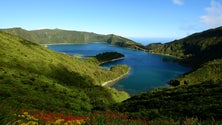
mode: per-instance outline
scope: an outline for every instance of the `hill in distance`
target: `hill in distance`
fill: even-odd
[[[144,50],[146,48],[141,44],[137,43],[129,39],[119,36],[113,34],[107,35],[102,35],[90,32],[71,31],[67,30],[57,29],[51,29],[33,30],[29,31],[21,28],[11,28],[9,29],[0,29],[1,30],[8,33],[15,35],[16,35],[25,39],[31,41],[35,43],[42,44],[47,44],[66,43],[81,43],[100,42],[104,42],[109,44],[127,48],[140,50]]]
[[[173,41],[165,44],[157,43],[150,44],[146,47],[148,51],[149,52],[154,53],[165,54],[178,57],[184,59],[183,63],[193,67],[197,67],[206,62],[214,59],[218,59],[222,58],[222,31],[222,27],[217,27],[219,28],[211,29],[202,32],[191,35],[182,39]]]

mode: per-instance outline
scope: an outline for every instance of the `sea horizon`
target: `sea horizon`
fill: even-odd
[[[134,37],[130,37],[128,38],[138,43],[142,43],[141,44],[146,46],[147,45],[151,43],[165,43],[170,42],[176,39],[174,38],[144,38]]]

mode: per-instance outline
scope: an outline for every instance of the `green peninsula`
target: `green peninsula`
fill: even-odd
[[[126,58],[124,57],[126,56],[122,54],[117,52],[106,52],[98,54],[94,57],[99,61],[100,65],[101,64],[114,61],[122,59]]]

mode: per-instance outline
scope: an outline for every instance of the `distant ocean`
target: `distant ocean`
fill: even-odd
[[[151,43],[165,43],[170,42],[176,39],[172,38],[128,38],[136,42],[140,43],[144,45],[147,45]]]

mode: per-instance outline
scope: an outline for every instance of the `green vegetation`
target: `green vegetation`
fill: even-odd
[[[103,63],[115,60],[121,59],[125,57],[123,54],[116,52],[106,52],[98,54],[94,57],[101,63]]]
[[[134,49],[143,50],[146,48],[141,44],[137,43],[131,40],[124,38],[123,37],[111,34],[112,35],[101,35],[99,34],[86,32],[72,31],[57,29],[52,30],[48,29],[36,30],[29,31],[19,28],[13,28],[9,29],[1,29],[2,31],[15,35],[19,36],[27,40],[31,41],[35,43],[42,44],[46,44],[65,43],[82,43],[99,42],[103,42],[110,43],[108,44]]]
[[[171,124],[175,125],[182,124],[195,124],[218,125],[222,124],[221,117],[222,119],[222,92],[222,49],[222,27],[209,30],[194,34],[185,38],[164,44],[158,43],[148,45],[146,48],[148,52],[162,54],[166,54],[178,57],[180,63],[192,66],[193,70],[171,81],[169,88],[162,88],[140,94],[126,100],[129,96],[127,93],[118,91],[116,89],[101,85],[106,82],[115,79],[131,70],[127,65],[118,65],[113,67],[108,70],[104,69],[98,65],[102,62],[122,57],[122,54],[106,53],[100,54],[95,57],[90,57],[84,60],[78,57],[54,52],[40,46],[35,43],[71,43],[106,42],[113,45],[135,49],[144,50],[143,46],[134,42],[119,36],[113,35],[100,35],[92,33],[58,30],[49,30],[27,31],[19,28],[7,29],[0,33],[0,101],[0,124],[7,124],[22,117],[14,115],[20,113],[19,109],[34,110],[38,112],[51,112],[55,114],[61,112],[67,114],[82,116],[90,116],[89,119],[83,118],[81,123],[87,122],[105,124],[111,123],[116,124],[131,124],[131,120],[138,124],[143,124],[144,121],[136,120],[137,119],[144,119],[147,124],[159,124],[166,125]],[[106,115],[110,114],[120,117],[113,119]],[[4,32],[8,32],[23,37],[27,40],[9,34]],[[25,112],[22,114],[29,118],[34,118]],[[106,108],[110,108],[113,110],[106,113]],[[94,114],[91,112],[96,112],[99,110],[99,114]],[[35,41],[33,43],[26,40]],[[169,61],[164,58],[163,61]]]
[[[203,82],[210,81],[213,83],[217,83],[218,81],[222,81],[222,59],[217,59],[203,64],[197,69],[189,73],[184,74],[182,77],[176,78],[176,80],[180,82],[180,85],[183,85],[184,83],[189,85],[190,84],[198,84]]]
[[[214,83],[208,82],[187,86],[180,86],[173,88],[166,88],[158,89],[145,93],[135,96],[117,105],[116,105],[114,109],[124,112],[133,117],[138,117],[152,120],[163,119],[172,119],[174,120],[185,121],[186,118],[195,118],[200,119],[197,121],[208,122],[214,120],[220,122],[222,115],[222,100],[219,98],[222,98],[222,86],[221,82]]]
[[[13,118],[15,112],[21,109],[35,109],[41,111],[64,112],[74,114],[85,114],[90,112],[93,110],[100,110],[106,108],[107,105],[124,100],[130,96],[124,92],[120,92],[112,88],[106,87],[102,87],[101,84],[105,82],[116,78],[129,71],[129,67],[125,65],[120,65],[112,67],[110,70],[106,70],[99,66],[95,61],[90,60],[82,60],[77,57],[64,54],[57,53],[39,45],[1,31],[0,32],[0,83],[0,106],[1,110],[0,115],[0,123],[4,124]]]

